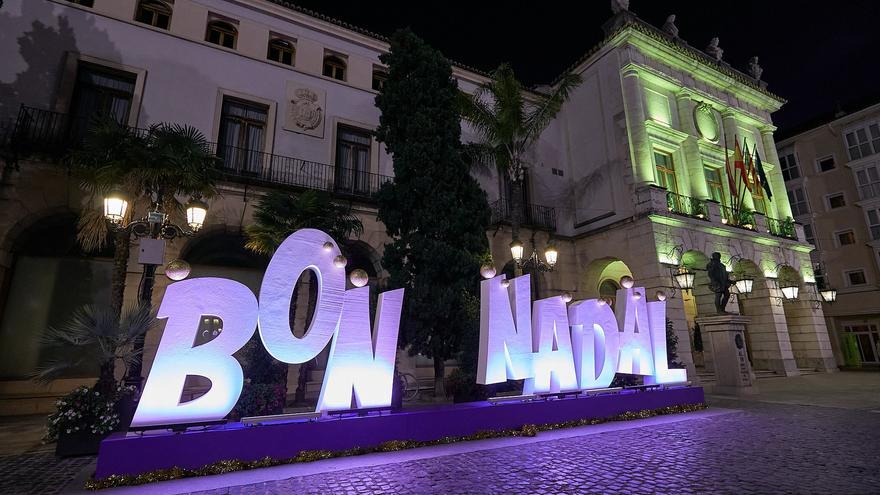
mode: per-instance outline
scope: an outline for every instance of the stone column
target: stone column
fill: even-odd
[[[681,191],[682,194],[705,200],[710,197],[705,178],[702,161],[698,145],[699,136],[697,132],[693,117],[694,103],[688,91],[681,91],[676,95],[679,118],[682,131],[686,132],[689,136],[682,144],[682,150],[686,161],[682,169],[689,175],[690,191]]]
[[[716,364],[715,371],[716,383],[713,387],[713,393],[744,395],[757,393],[754,374],[747,356],[745,333],[746,326],[751,319],[740,315],[726,314],[719,314],[714,316],[698,317],[697,321],[704,333],[708,338]]]
[[[773,196],[769,204],[775,218],[782,220],[793,216],[787,195],[787,192],[781,172],[781,168],[773,135],[773,127],[765,127],[760,130],[763,146],[766,156],[763,161],[769,162],[773,167],[771,171],[765,166],[765,171]]]
[[[793,354],[799,368],[808,368],[828,372],[838,371],[824,316],[821,306],[817,309],[811,301],[798,300],[784,303],[786,317]],[[802,298],[808,294],[802,294]]]
[[[635,67],[626,67],[622,73],[622,89],[629,143],[632,163],[634,182],[637,187],[649,184],[656,184],[651,148],[645,124],[646,119],[643,96],[643,90],[638,71]]]
[[[780,303],[782,295],[780,290],[776,288],[774,282],[763,277],[755,280],[752,293],[742,299],[743,314],[751,319],[748,328],[749,339],[751,347],[752,363],[755,369],[766,370],[771,370],[785,376],[795,376],[799,374],[792,350],[784,309]]]

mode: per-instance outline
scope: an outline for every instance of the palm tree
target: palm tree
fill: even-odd
[[[212,153],[206,138],[194,127],[159,122],[146,130],[133,129],[121,125],[111,118],[103,118],[92,122],[80,148],[73,151],[68,158],[68,163],[80,180],[82,189],[87,193],[86,207],[81,214],[78,226],[78,242],[87,253],[100,249],[109,241],[111,234],[100,207],[101,199],[113,190],[118,189],[127,196],[130,205],[123,223],[128,223],[135,212],[158,206],[178,223],[183,221],[184,202],[191,196],[209,197],[213,195],[218,174],[217,159]],[[112,280],[111,305],[118,316],[122,309],[130,246],[129,232],[121,231],[112,235],[115,249]]]
[[[580,75],[568,73],[548,92],[538,91],[527,93],[508,64],[502,64],[493,72],[489,81],[481,85],[474,94],[460,93],[460,107],[462,116],[478,134],[480,141],[466,145],[467,152],[474,163],[496,169],[499,174],[507,174],[511,187],[510,208],[513,240],[518,240],[522,211],[522,188],[527,161],[526,156],[538,138],[558,113],[573,91],[582,81]]]
[[[116,363],[121,363],[127,368],[140,358],[141,351],[134,346],[135,341],[155,326],[156,320],[147,305],[127,308],[120,316],[112,306],[86,305],[75,311],[67,322],[57,327],[50,327],[41,339],[42,343],[50,349],[57,349],[60,356],[37,370],[34,377],[37,381],[46,382],[56,379],[68,371],[92,364],[97,363],[100,369],[98,381],[95,386],[96,390],[103,393],[115,390],[116,382],[114,372]]]
[[[262,198],[255,208],[254,217],[255,222],[246,228],[247,239],[245,247],[259,254],[272,255],[281,243],[290,235],[303,228],[312,228],[322,230],[342,244],[347,239],[360,236],[363,232],[363,223],[353,212],[351,206],[335,202],[329,193],[313,190],[307,190],[296,193],[289,193],[282,191],[272,191]],[[314,359],[300,366],[294,400],[298,403],[304,402],[308,376],[314,365]],[[307,309],[307,319],[311,318],[317,295],[316,277],[309,270],[308,274],[310,291]],[[294,321],[299,284],[295,284],[290,312],[290,322]],[[277,381],[284,383],[286,391],[287,377],[285,365]]]

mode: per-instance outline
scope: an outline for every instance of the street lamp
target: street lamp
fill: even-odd
[[[674,274],[674,278],[677,284],[682,291],[689,291],[693,289],[694,285],[695,277],[695,273],[691,271],[687,268],[682,266],[678,269],[678,273]]]
[[[124,220],[128,207],[128,203],[124,195],[118,191],[113,191],[104,198],[104,215],[114,233],[143,239],[141,243],[141,253],[138,261],[144,266],[138,299],[140,304],[147,307],[151,306],[156,267],[164,262],[165,241],[180,237],[192,237],[204,224],[208,206],[199,196],[194,196],[187,205],[186,212],[188,229],[181,227],[169,221],[169,216],[162,211],[163,195],[161,191],[157,192],[152,208],[144,217],[125,224]],[[126,382],[139,388],[142,380],[142,361],[139,356],[129,367]],[[135,340],[133,347],[138,356],[142,355],[145,335],[141,334]]]
[[[837,290],[833,288],[828,288],[820,291],[820,296],[822,297],[823,301],[827,303],[832,304],[836,301],[837,294]]]
[[[794,284],[788,284],[781,287],[781,290],[785,299],[786,300],[791,301],[797,299],[799,291],[798,285]]]
[[[752,292],[753,288],[754,279],[750,277],[743,277],[736,280],[735,284],[738,294],[747,295]]]
[[[510,245],[511,254],[518,268],[525,270],[527,269],[544,272],[552,272],[558,260],[558,252],[552,240],[548,241],[548,244],[544,251],[545,260],[541,260],[535,246],[534,237],[531,238],[531,253],[528,257],[524,259],[524,248],[522,243],[516,237]]]

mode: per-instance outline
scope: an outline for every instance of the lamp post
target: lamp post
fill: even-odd
[[[118,190],[114,190],[104,198],[104,215],[113,231],[141,239],[141,250],[138,262],[144,266],[137,302],[145,306],[151,306],[156,269],[164,260],[165,241],[180,237],[191,237],[202,228],[206,217],[208,206],[198,195],[193,196],[186,207],[187,228],[181,227],[169,221],[169,216],[162,211],[163,195],[159,189],[151,208],[144,217],[125,224],[124,220],[130,204],[125,195]],[[144,343],[144,335],[140,335],[134,342],[136,357],[129,369],[125,380],[127,384],[140,388],[142,377],[142,354]]]
[[[544,272],[552,272],[558,260],[558,252],[552,239],[548,241],[548,245],[545,249],[544,254],[545,260],[541,260],[535,247],[534,237],[530,240],[531,248],[531,253],[528,257],[524,258],[524,247],[522,243],[518,238],[514,238],[510,245],[511,255],[516,264],[519,269],[524,270],[529,269]]]

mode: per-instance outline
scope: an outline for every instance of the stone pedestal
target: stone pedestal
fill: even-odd
[[[712,390],[716,393],[741,395],[757,393],[754,374],[749,361],[746,348],[745,329],[751,318],[736,314],[718,314],[709,316],[696,318],[704,337],[704,346],[707,339],[713,355],[716,384]]]

